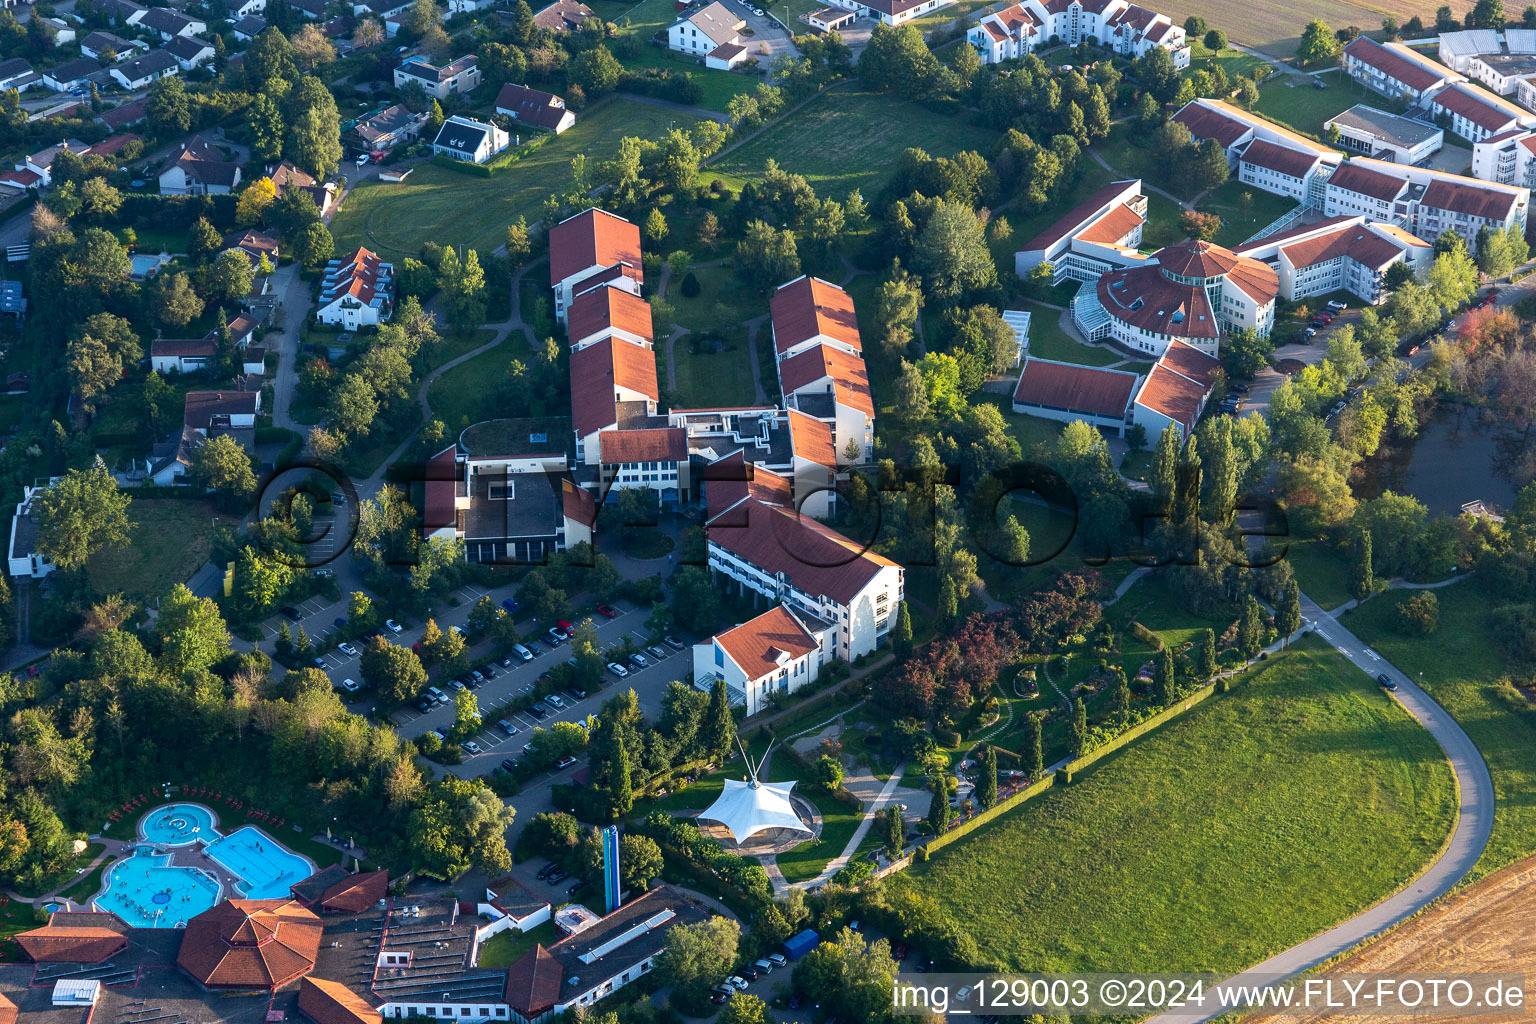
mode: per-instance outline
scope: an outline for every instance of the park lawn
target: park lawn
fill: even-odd
[[[679,19],[673,0],[644,0],[613,19],[620,28],[631,32],[646,40],[669,27]]]
[[[539,219],[546,197],[569,184],[571,159],[579,153],[598,163],[613,158],[623,137],[662,138],[672,124],[689,129],[699,118],[686,112],[661,108],[613,97],[581,113],[575,126],[501,173],[483,179],[429,163],[421,164],[404,184],[365,183],[352,192],[331,225],[338,252],[364,245],[395,256],[418,255],[425,242],[461,245],[487,254],[505,242],[505,227],[523,215],[531,225]]]
[[[965,18],[971,21],[979,19],[982,11],[995,1],[993,0],[958,0],[955,3],[942,7],[930,14],[911,20],[910,24],[926,35],[928,32],[948,26],[952,22]],[[999,4],[999,9],[1007,4]]]
[[[128,545],[97,551],[86,564],[93,589],[102,594],[120,593],[140,602],[160,597],[190,577],[210,556],[214,522],[237,525],[240,517],[221,514],[210,501],[174,499],[138,499],[129,504],[128,515],[134,526]]]
[[[1113,125],[1107,137],[1094,143],[1091,148],[1115,170],[1106,180],[1121,180],[1140,178],[1184,200],[1193,197],[1199,190],[1189,177],[1181,173],[1181,168],[1171,167],[1154,152],[1133,139],[1134,126],[1130,122]],[[1070,207],[1064,207],[1058,214],[1064,213]]]
[[[1160,193],[1152,192],[1145,195],[1148,201],[1147,221],[1144,225],[1140,248],[1151,251],[1182,240],[1187,236],[1179,227],[1179,219],[1183,211],[1177,203]]]
[[[1120,474],[1126,477],[1143,482],[1147,482],[1151,471],[1152,463],[1152,454],[1146,451],[1132,452],[1128,451],[1122,459],[1119,469]]]
[[[756,398],[750,347],[743,331],[736,331],[723,340],[724,349],[716,354],[706,346],[696,353],[690,350],[690,338],[684,336],[671,343],[677,379],[674,404],[683,408],[703,408],[723,406],[745,406],[755,404]],[[758,344],[771,344],[764,331],[759,331]]]
[[[1061,311],[1041,304],[1024,301],[1010,304],[1010,308],[1024,309],[1031,313],[1027,354],[1032,357],[1093,366],[1105,366],[1119,361],[1124,357],[1106,348],[1087,345],[1070,336],[1060,324]]]
[[[1232,248],[1241,244],[1263,227],[1296,208],[1298,204],[1292,199],[1265,191],[1237,180],[1232,179],[1210,192],[1195,205],[1199,211],[1219,214],[1222,224],[1214,239],[1216,244]]]
[[[640,57],[620,59],[620,63],[628,70],[634,71],[655,68],[681,74],[690,74],[701,89],[701,97],[695,105],[701,108],[725,113],[731,100],[738,95],[752,92],[762,80],[760,76],[738,71],[726,71],[707,68],[695,60],[658,46],[649,46]]]
[[[1070,785],[1047,792],[886,883],[921,890],[978,941],[981,958],[1006,970],[1087,970],[1238,971],[1348,917],[1408,883],[1439,850],[1452,824],[1457,799],[1452,775],[1433,739],[1364,675],[1314,639],[1251,670],[1226,696],[1217,696],[1087,771]]]
[[[1386,101],[1372,93],[1339,70],[1331,70],[1313,77],[1318,81],[1325,82],[1328,87],[1320,90],[1307,81],[1290,75],[1275,75],[1261,86],[1259,99],[1254,111],[1307,136],[1322,140],[1327,120],[1359,103],[1365,103],[1384,108],[1389,105]]]
[[[1191,48],[1191,63],[1181,77],[1188,77],[1198,70],[1220,66],[1230,82],[1235,82],[1238,77],[1251,77],[1256,69],[1268,66],[1269,62],[1260,57],[1229,47],[1218,52],[1214,52],[1206,48],[1200,40],[1190,40]]]
[[[1300,589],[1325,610],[1332,609],[1350,600],[1352,596],[1349,591],[1349,569],[1347,558],[1324,540],[1300,541],[1288,541],[1277,539],[1274,544],[1277,548],[1283,545]]]
[[[803,174],[821,197],[840,200],[856,188],[872,201],[888,179],[903,150],[919,146],[936,158],[971,149],[986,154],[999,133],[970,123],[964,111],[941,112],[885,94],[836,89],[817,96],[798,111],[778,121],[740,147],[724,154],[699,172],[704,179],[722,178],[734,188],[760,178],[769,158],[788,172]]]
[[[1415,592],[1390,591],[1347,613],[1341,620],[1344,625],[1419,684],[1465,729],[1486,762],[1496,791],[1495,819],[1490,842],[1466,881],[1475,880],[1536,851],[1536,805],[1529,797],[1536,789],[1536,763],[1529,754],[1536,746],[1536,707],[1528,696],[1509,684],[1510,676],[1529,679],[1529,671],[1509,659],[1488,627],[1487,616],[1501,601],[1482,592],[1476,579],[1436,590],[1440,611],[1438,629],[1428,637],[1406,636],[1395,627],[1396,606]]]
[[[863,809],[856,810],[806,779],[801,779],[795,772],[796,764],[788,757],[779,757],[769,761],[769,781],[785,781],[800,779],[796,792],[815,804],[822,818],[822,830],[819,840],[805,842],[777,856],[776,861],[781,872],[790,883],[805,881],[817,877],[831,861],[842,854],[865,816]]]
[[[18,900],[7,900],[0,908],[0,962],[14,962],[20,959],[22,955],[20,946],[9,940],[18,933],[30,930],[46,923],[46,916],[35,910],[32,905]]]
[[[482,945],[476,965],[484,968],[497,969],[508,967],[537,944],[548,946],[559,940],[552,922],[548,921],[524,933],[512,928],[494,935]]]
[[[441,420],[453,435],[468,425],[500,415],[499,385],[513,358],[530,359],[522,333],[514,332],[501,344],[442,373],[429,385],[427,398],[434,418]]]
[[[90,900],[100,892],[102,885],[102,875],[112,861],[106,859],[68,888],[61,891],[61,895],[78,903],[89,904]],[[103,847],[97,846],[98,852]]]

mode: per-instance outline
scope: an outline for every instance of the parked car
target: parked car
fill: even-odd
[[[557,620],[555,626],[568,637],[574,631],[574,627],[570,622],[563,620]]]
[[[474,755],[481,753],[481,749],[478,744],[473,741],[466,741],[461,744],[461,748],[467,753]]]
[[[801,1003],[801,996],[797,993],[791,996],[788,1003],[789,1010],[799,1010]]]
[[[333,626],[338,629],[346,628],[347,623],[347,619],[342,617],[337,617],[333,619]]]
[[[570,691],[574,697],[578,700],[586,699],[588,695],[587,691],[578,687],[573,687]]]
[[[517,767],[517,763],[514,759],[509,758],[501,760],[500,767],[503,771],[512,772]]]
[[[520,604],[514,599],[509,598],[503,600],[501,603],[503,609],[510,614],[515,612],[520,608]]]
[[[445,728],[439,727],[431,730],[431,735],[438,737],[440,741],[445,742],[448,740],[448,734]]]
[[[650,645],[645,649],[650,655],[659,661],[666,657],[666,650],[656,645]]]
[[[556,765],[557,769],[564,769],[572,766],[577,763],[577,759],[573,756],[569,755],[565,755],[558,760]]]
[[[353,657],[358,656],[358,649],[352,644],[348,642],[340,642],[337,649],[343,654],[349,657]]]
[[[1301,336],[1304,341],[1309,340],[1318,333],[1316,328],[1308,327],[1301,332]]]
[[[434,700],[429,696],[422,695],[415,700],[414,705],[418,711],[424,714],[433,709],[436,705]]]
[[[772,953],[766,958],[777,967],[782,967],[788,964],[787,957],[779,953]]]
[[[519,731],[514,723],[508,720],[505,719],[498,721],[497,725],[507,736],[516,735]]]
[[[904,943],[899,943],[892,947],[891,951],[893,958],[899,961],[906,959],[910,952],[909,947]]]
[[[559,869],[558,865],[553,862],[547,864],[537,873],[536,878],[541,881],[546,880],[550,874]]]
[[[597,613],[606,618],[615,618],[618,614],[617,610],[606,604],[599,604],[596,608]]]
[[[569,886],[566,891],[567,896],[575,897],[585,886],[585,881],[579,880],[570,886]]]
[[[1385,673],[1378,675],[1377,680],[1380,686],[1389,691],[1395,692],[1399,686]]]
[[[711,996],[711,1003],[715,1005],[722,1005],[728,1002],[730,998],[730,991],[713,990]]]
[[[548,716],[548,710],[540,704],[534,704],[527,709],[529,714],[533,715],[536,719],[541,720]]]
[[[469,674],[470,677],[476,685],[484,682],[486,677],[482,671],[478,669],[472,669]]]
[[[533,654],[528,648],[521,644],[516,644],[513,649],[513,653],[521,660],[525,662],[533,660]]]
[[[311,665],[317,669],[324,670],[328,667],[324,658],[318,657],[311,658]]]
[[[403,626],[392,619],[386,619],[384,626],[391,634],[400,635],[403,631]]]
[[[499,660],[500,666],[504,669],[508,669],[512,667],[513,663],[511,656],[507,655],[503,655]]]
[[[565,705],[563,699],[557,695],[551,694],[545,697],[545,702],[557,709],[563,709]]]
[[[552,648],[556,647],[567,639],[566,634],[562,633],[557,629],[552,627],[547,632],[545,636],[545,640]]]
[[[412,652],[419,655],[422,649],[422,645],[420,641],[412,642],[411,648]]]
[[[370,160],[370,155],[367,153],[363,153],[356,158],[356,166],[360,168],[368,164]]]
[[[452,631],[459,635],[462,639],[467,636],[465,629],[457,625],[451,626]]]
[[[748,982],[743,978],[737,975],[733,975],[726,978],[726,983],[739,990],[745,990],[748,986]]]
[[[1346,310],[1347,306],[1344,302],[1337,300],[1332,300],[1326,303],[1326,308],[1335,314],[1340,313]]]
[[[558,884],[571,876],[563,868],[558,868],[550,874],[546,880],[551,884]]]
[[[292,621],[297,622],[302,619],[302,614],[294,606],[285,606],[280,609],[282,615]]]
[[[632,666],[637,669],[642,669],[649,666],[648,660],[642,655],[638,653],[634,653],[629,656],[629,661]]]
[[[624,666],[614,662],[609,662],[606,667],[609,672],[621,678],[627,677],[629,673]]]
[[[1337,415],[1344,411],[1347,406],[1347,402],[1339,401],[1330,409],[1330,415]]]
[[[448,681],[449,687],[456,692],[462,691],[467,688],[464,682],[461,679],[455,678]]]
[[[345,692],[352,693],[357,692],[362,688],[357,681],[350,678],[346,678],[341,681],[340,686]]]
[[[1239,394],[1246,394],[1250,392],[1251,386],[1247,384],[1239,383],[1233,383],[1229,385],[1229,391]]]
[[[775,966],[766,959],[760,959],[754,962],[753,967],[757,969],[760,973],[765,974],[771,973]]]
[[[443,690],[436,686],[428,687],[426,692],[433,700],[435,705],[447,704],[448,700],[448,696]]]
[[[675,650],[682,650],[686,645],[679,639],[674,636],[669,635],[664,637],[663,643]]]
[[[759,979],[761,973],[753,966],[748,966],[740,969],[738,973],[749,981],[755,981]]]

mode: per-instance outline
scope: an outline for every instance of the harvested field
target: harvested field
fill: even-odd
[[[1432,24],[1435,5],[1414,4],[1403,0],[1371,0],[1367,2],[1350,2],[1346,0],[1304,0],[1300,7],[1269,0],[1253,3],[1242,0],[1215,0],[1214,4],[1200,0],[1172,0],[1154,8],[1180,24],[1191,14],[1201,14],[1210,26],[1224,30],[1232,41],[1261,49],[1268,54],[1283,58],[1294,55],[1303,28],[1311,19],[1320,18],[1336,29],[1352,25],[1377,35],[1383,16],[1393,14],[1402,22],[1416,15]],[[1459,18],[1474,6],[1469,0],[1449,0],[1451,10]]]
[[[1536,947],[1529,939],[1536,927],[1536,857],[1511,865],[1458,894],[1338,964],[1323,974],[1385,973],[1424,976],[1475,973],[1530,973],[1536,970]],[[1266,1024],[1305,1021],[1309,1024],[1381,1021],[1383,1017],[1354,1014],[1272,1014],[1245,1019]],[[1466,1016],[1428,1013],[1414,1016],[1415,1024],[1450,1024]],[[1487,1019],[1511,1019],[1519,1013]]]

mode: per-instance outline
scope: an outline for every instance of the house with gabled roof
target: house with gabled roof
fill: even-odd
[[[495,124],[459,115],[453,115],[444,121],[433,142],[434,153],[451,159],[481,164],[507,149],[511,141],[508,133]]]
[[[361,247],[348,256],[328,262],[322,279],[315,315],[318,322],[351,330],[366,326],[375,326],[389,319],[395,296],[395,272],[392,264],[383,261],[368,249]]]
[[[815,682],[828,655],[823,646],[829,633],[820,622],[813,631],[789,608],[781,605],[693,646],[694,684],[701,689],[712,689],[716,680],[724,682],[730,703],[744,707],[748,717],[769,707],[774,695],[787,695]]]
[[[241,169],[239,164],[226,158],[222,150],[215,144],[201,135],[196,135],[184,142],[174,151],[158,173],[159,189],[162,195],[230,194],[241,181]]]
[[[558,0],[537,11],[534,16],[534,26],[547,31],[558,33],[573,31],[580,27],[586,20],[595,16],[594,12],[586,5],[578,0]]]
[[[557,322],[566,324],[568,308],[577,292],[598,286],[615,286],[640,294],[643,278],[639,226],[622,217],[594,207],[567,218],[551,228],[549,233],[550,281],[554,294],[554,311]]]
[[[1170,423],[1178,428],[1181,439],[1187,440],[1192,434],[1222,373],[1220,361],[1190,346],[1175,341],[1170,344],[1145,377],[1137,391],[1132,408],[1133,421],[1142,427],[1149,439],[1159,437]]]
[[[726,70],[745,59],[745,48],[741,46],[741,31],[745,26],[745,20],[724,5],[716,0],[687,15],[668,28],[668,47],[673,50],[701,58],[711,57],[723,63]]]
[[[519,123],[559,134],[576,124],[575,114],[567,108],[564,99],[557,95],[514,83],[507,83],[501,89],[496,100],[496,112],[513,119]]]
[[[157,49],[114,65],[109,70],[113,79],[125,89],[134,90],[146,88],[157,80],[180,73],[180,66],[175,57],[163,49]]]

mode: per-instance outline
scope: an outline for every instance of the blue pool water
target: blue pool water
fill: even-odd
[[[221,896],[219,883],[194,868],[173,866],[169,854],[156,854],[149,847],[139,847],[133,855],[110,866],[104,876],[105,891],[94,900],[97,907],[114,912],[133,927],[177,927],[216,904]]]
[[[209,844],[207,854],[226,869],[242,880],[239,887],[247,899],[266,899],[286,897],[292,885],[310,876],[315,869],[307,859],[287,850],[255,826],[245,826]]]
[[[140,822],[139,831],[144,839],[161,846],[186,846],[198,840],[211,843],[219,835],[214,829],[214,817],[210,810],[199,805],[179,803],[167,805],[149,812]]]

